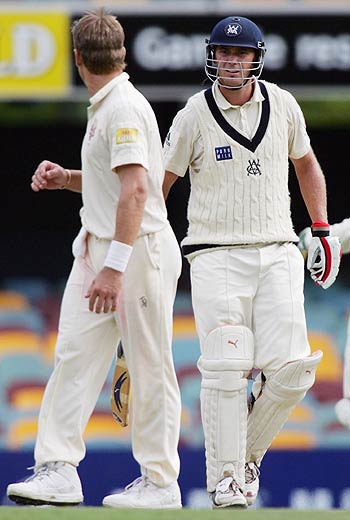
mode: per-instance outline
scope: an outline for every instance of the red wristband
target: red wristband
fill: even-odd
[[[312,236],[321,237],[329,236],[330,232],[330,226],[327,222],[321,221],[314,221],[311,226]]]
[[[328,222],[320,221],[316,221],[312,223],[312,227],[329,227],[329,226]]]

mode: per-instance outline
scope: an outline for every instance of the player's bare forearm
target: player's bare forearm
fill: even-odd
[[[320,221],[327,222],[327,207],[326,184],[322,170],[313,151],[311,149],[305,156],[299,159],[292,159],[293,164],[295,169],[299,184],[301,193],[312,222]]]
[[[169,171],[165,171],[165,175],[164,177],[162,189],[163,191],[164,200],[167,200],[168,195],[174,183],[177,181],[178,177],[177,175]]]
[[[137,237],[143,216],[145,204],[148,193],[148,187],[147,172],[141,165],[127,165],[117,169],[121,184],[121,189],[116,217],[116,228],[114,240],[130,245],[132,245]]]
[[[116,215],[116,229],[112,244],[118,249],[132,246],[138,235],[143,215],[148,192],[147,172],[141,165],[126,165],[117,169],[121,185],[121,190],[118,203]],[[106,313],[116,311],[118,307],[118,302],[122,286],[122,281],[124,269],[119,269],[119,267],[109,266],[105,265],[102,270],[99,272],[89,288],[86,296],[89,300],[89,307],[90,311],[98,313],[102,312]]]
[[[325,179],[320,166],[312,150],[301,159],[293,160],[302,195],[312,222],[310,242],[307,249],[307,267],[310,272],[311,278],[316,284],[324,289],[329,288],[335,281],[338,274],[341,257],[341,246],[338,237],[329,237],[329,226],[327,222],[327,210],[326,187]],[[300,249],[304,248],[300,243]]]

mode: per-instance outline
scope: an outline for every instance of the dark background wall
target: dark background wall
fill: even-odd
[[[1,278],[24,276],[43,276],[53,280],[64,278],[69,272],[72,260],[71,251],[71,243],[80,226],[78,211],[81,205],[80,195],[64,191],[33,193],[30,188],[30,181],[37,164],[45,158],[69,167],[80,168],[80,147],[84,132],[84,124],[75,125],[51,124],[43,125],[7,127],[0,125],[1,145],[1,172],[3,196],[1,206],[1,241],[0,268]],[[333,223],[350,215],[349,201],[350,171],[348,156],[349,129],[309,129],[312,143],[326,176],[329,198],[329,218]],[[189,185],[187,177],[175,184],[168,200],[169,219],[179,240],[185,235],[187,226],[186,213]],[[291,170],[290,181],[293,220],[297,232],[310,223],[300,195],[293,170]],[[176,103],[153,103],[163,140],[174,115],[181,106]],[[180,288],[189,288],[187,261],[180,282]],[[345,256],[342,273],[347,278],[347,260]]]

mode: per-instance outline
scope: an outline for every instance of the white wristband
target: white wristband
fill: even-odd
[[[126,268],[133,249],[133,247],[127,244],[117,241],[113,240],[110,245],[104,264],[105,267],[108,267],[121,272],[124,272]]]

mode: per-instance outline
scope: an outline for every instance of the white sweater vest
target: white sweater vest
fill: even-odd
[[[189,229],[181,245],[210,244],[225,244],[231,245],[297,241],[298,238],[294,231],[290,211],[290,199],[288,187],[288,133],[286,107],[281,89],[274,84],[259,82],[264,98],[260,122],[254,136],[251,140],[241,134],[230,125],[216,105],[210,88],[191,97],[188,102],[196,114],[204,146],[204,156],[200,172],[195,174],[190,171],[191,183],[191,191],[188,209]]]

